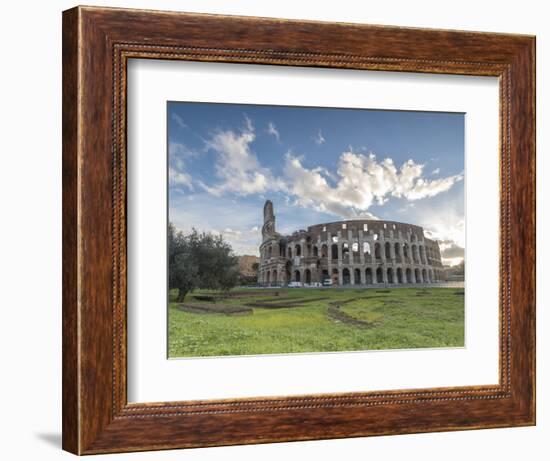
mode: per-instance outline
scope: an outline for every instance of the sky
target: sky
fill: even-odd
[[[259,255],[264,200],[270,199],[274,205],[277,232],[285,234],[319,223],[350,219],[384,219],[416,224],[424,227],[426,235],[439,241],[444,264],[455,265],[464,259],[464,114],[456,113],[230,104],[169,102],[167,107],[169,220],[184,232],[195,229],[222,234],[237,254]]]

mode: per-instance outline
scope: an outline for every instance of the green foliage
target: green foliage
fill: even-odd
[[[168,255],[169,289],[179,289],[177,300],[181,303],[187,294],[197,288],[227,291],[234,287],[238,281],[238,259],[233,253],[231,246],[221,236],[203,232],[199,233],[195,228],[191,233],[186,235],[179,231],[170,223],[168,229]]]
[[[266,292],[244,297],[232,296],[224,299],[224,303],[237,306],[241,305],[278,303],[288,298],[289,302],[311,298],[311,302],[299,306],[286,308],[253,307],[253,314],[246,316],[232,316],[221,314],[211,314],[205,315],[183,312],[174,303],[169,306],[169,357],[275,354],[285,353],[440,347],[464,347],[464,296],[456,296],[457,288],[430,288],[425,290],[425,295],[417,296],[418,288],[403,288],[387,290],[367,289],[279,289],[280,295],[276,297]],[[330,303],[338,303],[344,313],[353,318],[370,323],[372,327],[362,329],[348,323],[331,320],[327,313]],[[248,291],[241,289],[230,294]]]

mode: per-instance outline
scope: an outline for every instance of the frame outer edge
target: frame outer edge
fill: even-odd
[[[79,373],[80,364],[79,353],[79,294],[79,269],[78,241],[79,201],[79,141],[79,74],[80,11],[77,7],[63,12],[62,17],[62,224],[62,347],[62,449],[75,454],[80,454],[80,384]]]
[[[530,377],[522,376],[520,390],[531,387],[532,393],[509,404],[512,419],[486,422],[481,416],[478,422],[458,420],[451,424],[392,428],[385,431],[365,430],[359,412],[355,412],[356,421],[346,425],[351,432],[324,432],[311,423],[307,432],[289,433],[289,427],[295,426],[296,414],[286,414],[287,424],[280,424],[282,418],[265,412],[261,419],[242,415],[199,415],[191,417],[174,414],[173,424],[162,428],[169,443],[147,442],[141,438],[161,424],[160,415],[144,420],[141,415],[131,421],[118,417],[115,402],[105,389],[112,376],[106,373],[106,355],[114,346],[105,339],[115,332],[107,314],[109,288],[106,283],[111,270],[92,248],[99,243],[104,254],[107,250],[103,243],[108,240],[111,218],[101,204],[111,197],[106,188],[113,185],[106,167],[107,144],[101,135],[99,140],[83,137],[108,126],[106,100],[113,95],[101,71],[112,66],[110,50],[124,32],[130,35],[130,29],[120,25],[128,14],[128,10],[106,10],[79,6],[63,13],[63,449],[76,454],[84,454],[298,440],[302,440],[444,430],[457,430],[529,424],[533,422],[525,411],[526,405],[534,409],[534,306],[526,305],[535,298],[533,293],[518,304],[525,310],[519,326],[527,342],[516,365],[514,373],[525,373],[527,365],[531,372]],[[520,132],[528,137],[522,141],[529,145],[519,163],[529,167],[520,180],[526,187],[522,211],[531,214],[534,209],[534,190],[530,182],[534,177],[534,112],[534,81],[524,76],[527,86],[526,100],[533,104],[527,111],[531,118]],[[521,71],[532,72],[534,65],[534,42],[516,37],[498,36],[504,43],[493,43],[496,37],[486,34],[489,44],[499,50],[508,42],[508,51],[527,53]],[[268,426],[275,420],[281,429],[277,435],[266,436],[267,430],[251,438],[245,431],[259,422]],[[314,411],[324,420],[347,421],[339,412],[321,408]],[[233,17],[229,24],[233,40],[240,44],[240,21]],[[488,407],[490,400],[467,403],[475,415]],[[179,436],[179,432],[196,435],[183,442],[172,443],[174,435]],[[219,439],[210,438],[214,423],[223,423]],[[534,287],[534,268],[525,275],[529,288]],[[148,33],[151,28],[142,22],[138,33]],[[305,421],[311,416],[305,408],[299,414]],[[288,21],[289,27],[303,25],[301,21]],[[308,23],[307,28],[330,27],[330,23],[317,26]],[[450,31],[440,33],[456,39],[460,38]],[[192,22],[198,17],[177,15]],[[501,59],[516,58],[503,52]],[[439,405],[425,400],[426,404],[434,408]],[[89,87],[91,82],[97,83],[95,90]],[[447,46],[457,46],[454,39]],[[534,216],[530,216],[529,223],[534,224]],[[175,42],[182,39],[175,33]],[[415,35],[421,32],[410,30]]]

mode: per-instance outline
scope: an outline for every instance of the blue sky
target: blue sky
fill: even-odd
[[[440,240],[445,262],[456,265],[462,259],[464,243],[464,114],[452,113],[226,104],[169,102],[167,111],[169,168],[169,219],[179,228],[187,232],[191,228],[222,233],[238,254],[257,254],[261,237],[262,209],[266,199],[273,200],[279,233],[287,233],[316,223],[361,217],[395,220],[422,225],[432,237]]]

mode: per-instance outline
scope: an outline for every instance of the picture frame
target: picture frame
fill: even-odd
[[[350,437],[535,425],[535,38],[531,36],[348,24],[89,7],[77,7],[63,12],[63,449],[76,454],[87,454]],[[127,179],[126,175],[127,119],[127,64],[130,59],[172,60],[444,74],[499,77],[500,178],[499,385],[340,393],[144,403],[127,403]]]

